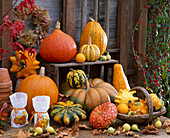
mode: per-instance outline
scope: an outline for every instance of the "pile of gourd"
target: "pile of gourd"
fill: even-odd
[[[134,115],[139,115],[148,114],[148,105],[147,101],[143,99],[139,99],[138,97],[134,97],[133,94],[137,92],[135,91],[129,91],[130,89],[130,85],[129,87],[128,81],[123,71],[121,64],[115,64],[114,67],[113,81],[113,85],[116,89],[118,92],[118,93],[115,97],[115,101],[113,101],[117,104],[118,112],[123,114]],[[164,106],[164,105],[163,101],[158,98],[156,94],[150,94],[151,99],[153,104],[154,110],[155,111],[161,110]]]
[[[42,67],[39,75],[32,75],[27,77],[23,80],[19,86],[17,91],[21,91],[27,93],[28,97],[28,104],[26,108],[30,116],[33,110],[32,101],[31,99],[36,96],[43,95],[50,96],[51,116],[57,123],[68,125],[74,122],[77,122],[81,119],[86,119],[86,115],[90,115],[90,119],[91,125],[97,128],[101,128],[109,126],[115,119],[118,112],[125,114],[135,114],[135,115],[148,113],[148,106],[146,100],[140,99],[132,95],[136,92],[135,91],[129,92],[130,88],[128,81],[123,71],[121,64],[114,64],[113,85],[106,82],[99,78],[87,79],[86,74],[81,70],[71,70],[67,75],[66,82],[61,85],[60,89],[60,93],[68,96],[70,101],[65,102],[57,102],[59,93],[58,89],[55,83],[49,77],[45,76],[45,71]],[[107,47],[107,38],[106,34],[98,22],[94,22],[93,18],[91,22],[87,23],[81,35],[79,46],[80,46],[79,52],[77,55],[77,47],[75,42],[72,37],[65,33],[60,30],[60,24],[61,23],[57,22],[55,30],[48,36],[43,40],[40,46],[39,52],[41,57],[45,60],[49,62],[67,62],[71,60],[76,56],[76,62],[82,63],[85,61],[94,61],[98,60],[100,56],[104,53]],[[163,102],[154,94],[150,94],[155,110],[160,110],[163,106]],[[105,115],[111,115],[111,121],[109,118],[105,118],[106,126],[101,126],[101,120],[94,120],[95,118],[98,119],[101,117],[95,117],[98,112],[102,113],[105,108]],[[112,104],[116,102],[116,106]],[[109,55],[107,59],[110,59]],[[106,109],[110,109],[109,111]]]

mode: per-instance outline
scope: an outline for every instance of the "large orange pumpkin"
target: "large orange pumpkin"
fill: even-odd
[[[94,20],[95,19],[90,18],[91,21],[86,24],[84,29],[82,33],[81,34],[79,46],[81,47],[82,46],[85,44],[88,44],[89,37],[91,37],[92,43],[93,44],[97,45],[99,47],[100,51],[100,55],[104,54],[105,50],[106,50],[108,41],[107,39],[108,39],[105,32],[102,28],[100,24]]]
[[[67,62],[73,59],[77,52],[77,47],[75,42],[72,37],[65,33],[60,30],[60,24],[61,23],[57,22],[56,27],[56,29],[48,36],[43,40],[40,46],[39,53],[40,51],[40,56],[45,60],[49,62]]]
[[[58,98],[58,93],[59,95],[58,89],[54,81],[48,77],[46,76],[44,76],[45,70],[45,68],[43,67],[41,67],[39,75],[33,75],[29,76],[22,81],[19,86],[17,90],[17,92],[23,92],[27,94],[28,96],[27,104],[26,109],[28,112],[30,116],[31,114],[31,112],[34,111],[32,103],[32,98],[34,98],[36,96],[40,96],[45,95],[50,96],[50,106],[54,105],[57,102]]]
[[[104,103],[107,102],[114,102],[115,98],[116,94],[117,96],[117,92],[116,90],[112,85],[108,83],[103,81],[102,79],[96,78],[94,79],[88,79],[90,80],[85,82],[87,82],[87,86],[85,86],[85,85],[78,89],[72,88],[66,82],[61,85],[60,89],[60,93],[61,93],[68,96],[68,95],[72,95],[70,96],[70,100],[74,102],[74,103],[78,103],[82,105],[84,110],[89,114],[93,109],[99,105]]]

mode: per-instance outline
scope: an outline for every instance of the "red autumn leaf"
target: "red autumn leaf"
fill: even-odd
[[[14,51],[20,51],[20,50],[24,52],[25,51],[22,45],[17,42],[13,42],[11,45],[11,49],[12,47]]]

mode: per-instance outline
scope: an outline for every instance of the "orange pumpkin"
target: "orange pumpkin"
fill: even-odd
[[[81,35],[80,40],[79,46],[81,47],[82,46],[85,44],[88,44],[89,37],[91,37],[92,41],[92,43],[98,46],[100,50],[100,55],[104,54],[105,50],[106,50],[108,41],[107,39],[108,39],[105,32],[102,28],[100,24],[94,20],[95,19],[90,18],[91,22],[88,22],[85,27]]]
[[[30,116],[31,114],[31,113],[34,109],[33,110],[32,100],[35,96],[39,96],[44,95],[50,96],[50,106],[54,105],[57,102],[58,98],[58,93],[59,95],[58,89],[54,81],[48,77],[46,76],[44,76],[45,70],[45,68],[43,67],[41,67],[39,75],[33,75],[29,76],[22,81],[19,86],[17,90],[17,92],[23,92],[27,94],[28,96],[27,104],[26,109],[28,112]]]
[[[72,37],[65,33],[60,30],[60,23],[58,22],[57,21],[56,28],[52,33],[43,40],[40,46],[39,53],[40,51],[40,56],[45,60],[49,62],[67,62],[73,59],[75,56],[77,52],[77,46],[75,42]]]
[[[60,93],[70,97],[69,99],[75,103],[78,103],[82,105],[83,107],[83,111],[84,109],[87,113],[88,114],[97,106],[106,102],[114,102],[115,98],[116,94],[117,96],[117,92],[116,90],[112,85],[108,83],[103,81],[102,79],[96,78],[94,80],[90,79],[87,81],[86,82],[86,86],[84,85],[80,88],[79,89],[71,88],[68,84],[67,82],[63,83],[60,88]]]

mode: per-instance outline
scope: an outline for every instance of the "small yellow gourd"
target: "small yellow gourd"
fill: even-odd
[[[123,103],[127,105],[128,105],[129,102],[133,103],[135,103],[133,102],[138,100],[138,97],[134,97],[133,94],[137,92],[135,91],[131,91],[130,93],[128,89],[123,89],[125,90],[120,89],[118,93],[115,97],[115,103],[119,104]]]
[[[154,110],[157,111],[163,108],[164,106],[164,102],[160,99],[156,96],[158,95],[151,93],[153,94],[150,94],[151,99],[153,104]]]

